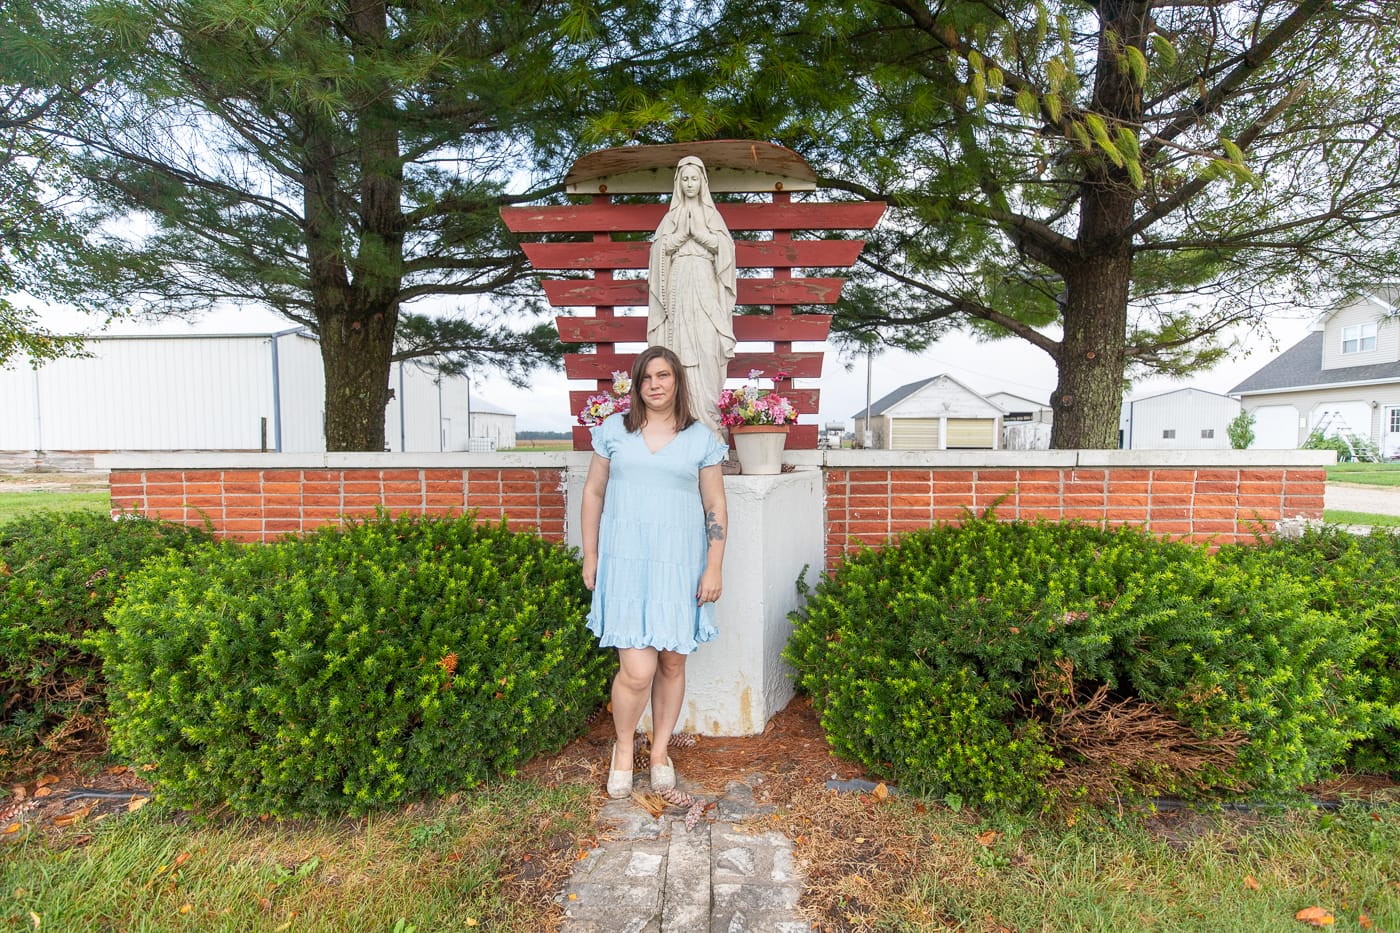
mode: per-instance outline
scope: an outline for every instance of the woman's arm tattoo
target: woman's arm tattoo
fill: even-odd
[[[706,527],[707,539],[710,541],[722,541],[725,537],[725,529],[716,519],[714,510],[706,513]]]

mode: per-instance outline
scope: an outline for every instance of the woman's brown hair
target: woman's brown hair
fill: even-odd
[[[630,405],[629,411],[624,415],[624,427],[627,432],[634,433],[640,430],[646,420],[647,409],[641,395],[641,380],[647,366],[656,359],[661,359],[671,367],[676,387],[673,416],[677,431],[685,430],[697,420],[689,405],[689,391],[684,367],[674,352],[664,346],[651,346],[638,355],[631,370]]]

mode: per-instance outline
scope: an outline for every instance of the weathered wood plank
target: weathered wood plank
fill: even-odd
[[[854,264],[864,245],[864,240],[824,240],[754,241],[736,240],[736,265],[740,268],[845,268]],[[522,243],[521,247],[535,268],[540,270],[647,269],[650,243],[644,242],[586,243]]]
[[[824,341],[829,333],[831,315],[799,315],[777,318],[766,315],[739,315],[734,318],[735,335],[739,341]],[[560,316],[555,319],[562,340],[567,343],[640,343],[646,340],[644,316],[601,318]]]
[[[784,204],[744,203],[721,203],[716,206],[730,231],[807,230],[867,230],[873,228],[883,215],[886,205],[882,202],[801,202]],[[648,232],[656,230],[668,206],[664,204],[582,204],[578,205],[548,205],[502,208],[500,212],[508,228],[515,233],[541,234],[545,233]]]
[[[603,282],[587,279],[546,279],[542,283],[549,304],[554,307],[639,307],[647,304],[647,281],[638,279]],[[783,280],[765,278],[742,278],[737,281],[737,302],[742,305],[787,305],[832,304],[838,300],[845,280],[840,278],[798,278]]]

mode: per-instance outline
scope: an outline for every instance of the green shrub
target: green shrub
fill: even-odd
[[[134,579],[110,615],[114,631],[102,644],[110,680],[113,746],[139,763],[152,765],[161,794],[183,805],[224,803],[241,814],[361,813],[411,797],[469,787],[568,741],[602,700],[613,663],[611,653],[598,652],[584,627],[588,598],[576,564],[566,550],[501,526],[477,525],[471,516],[457,520],[380,519],[262,546],[222,545],[160,561]]]
[[[1364,729],[1354,661],[1367,645],[1339,619],[1309,607],[1304,582],[1271,569],[1219,562],[1199,547],[1160,540],[1135,529],[1104,530],[1077,524],[1002,522],[984,519],[908,535],[883,550],[856,553],[815,588],[805,607],[792,615],[796,630],[787,650],[836,750],[915,790],[1019,809],[1045,805],[1068,794],[1188,793],[1207,788],[1283,792],[1326,771]]]
[[[1340,616],[1366,636],[1369,646],[1358,662],[1359,671],[1368,680],[1363,694],[1373,707],[1371,735],[1353,746],[1345,761],[1352,770],[1400,774],[1400,535],[1377,531],[1368,536],[1357,536],[1332,527],[1306,529],[1301,536],[1256,546],[1244,545],[1221,549],[1220,560],[1256,565],[1267,571],[1288,573],[1306,582],[1306,602],[1312,608]]]
[[[23,777],[46,766],[54,755],[100,745],[104,687],[100,662],[85,639],[105,626],[103,616],[126,578],[149,558],[206,539],[206,534],[181,526],[138,518],[115,521],[104,512],[42,512],[0,525],[0,705],[0,776]]]

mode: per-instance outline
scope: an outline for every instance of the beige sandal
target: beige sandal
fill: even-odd
[[[676,785],[676,776],[673,762],[668,757],[666,765],[653,764],[650,769],[650,781],[652,790],[659,793],[673,789]]]
[[[609,769],[607,781],[607,792],[609,797],[613,799],[620,799],[628,797],[632,792],[633,774],[632,769],[620,770],[614,767],[615,763],[616,743],[614,743],[610,755]]]

